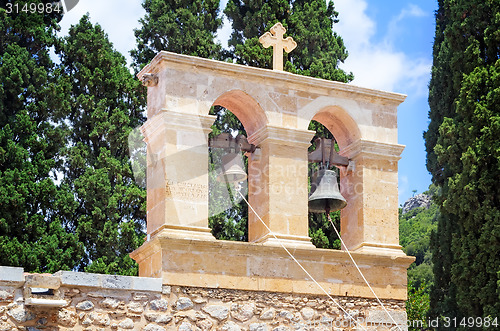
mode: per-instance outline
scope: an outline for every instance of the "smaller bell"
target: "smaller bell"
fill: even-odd
[[[222,169],[221,173],[217,177],[217,181],[222,182],[231,183],[235,183],[245,181],[247,178],[247,174],[243,167],[242,159],[241,154],[237,153],[227,153],[222,158]]]
[[[336,171],[325,169],[321,169],[313,174],[311,182],[311,192],[309,196],[309,211],[315,213],[324,213],[327,211],[336,211],[344,208],[347,204],[346,200],[340,193],[337,181],[337,176]]]

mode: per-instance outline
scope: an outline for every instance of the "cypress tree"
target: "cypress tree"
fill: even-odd
[[[221,46],[214,42],[215,35],[222,22],[219,16],[219,0],[144,0],[143,5],[147,15],[139,21],[143,26],[135,32],[138,47],[131,52],[138,69],[150,62],[159,51],[168,51],[207,58],[220,58]]]
[[[500,134],[500,110],[499,106],[500,78],[500,34],[500,4],[496,1],[457,1],[441,0],[436,15],[436,36],[434,44],[434,61],[429,96],[430,111],[429,116],[431,120],[428,131],[424,134],[427,150],[427,166],[433,177],[433,182],[441,187],[437,199],[441,213],[437,230],[432,237],[435,284],[431,294],[431,315],[462,318],[471,316],[494,317],[500,314],[498,275],[500,260],[500,192],[497,184],[500,173],[500,146],[497,138]]]
[[[0,29],[4,32],[0,38],[0,265],[17,266],[24,267],[25,271],[46,272],[54,272],[62,269],[70,271],[83,252],[83,247],[76,236],[72,234],[70,225],[64,222],[63,217],[68,210],[67,203],[71,198],[71,194],[66,187],[56,185],[57,172],[61,165],[60,148],[64,143],[62,128],[54,125],[66,104],[64,97],[67,91],[66,86],[57,82],[58,72],[49,56],[49,50],[55,41],[54,31],[62,13],[53,12],[45,14],[26,12],[21,9],[26,5],[43,3],[40,1],[2,1],[0,11]]]
[[[338,14],[335,10],[333,1],[326,2],[321,0],[312,1],[302,0],[294,0],[292,12],[289,21],[289,35],[294,37],[298,45],[296,49],[289,54],[289,61],[285,70],[298,74],[336,81],[345,82],[352,81],[354,77],[352,73],[347,73],[337,67],[346,60],[348,53],[341,37],[333,31],[334,24],[338,22]]]
[[[69,96],[70,107],[65,119],[71,129],[67,137],[67,147],[64,154],[66,160],[63,183],[72,189],[74,196],[74,210],[67,220],[73,227],[81,242],[85,243],[85,255],[78,265],[78,269],[91,272],[133,275],[137,274],[137,264],[127,255],[143,243],[145,219],[145,189],[138,187],[135,181],[129,160],[128,145],[128,137],[132,130],[142,124],[145,92],[140,82],[131,74],[122,55],[116,51],[99,25],[92,25],[88,16],[84,16],[77,25],[70,28],[68,36],[63,39],[57,49],[60,56],[64,72],[71,85]]]
[[[290,0],[284,0],[258,1],[250,0],[229,0],[224,11],[226,15],[231,22],[233,30],[228,44],[231,48],[230,52],[232,57],[237,63],[247,65],[264,68],[272,68],[272,48],[264,49],[258,39],[262,35],[270,29],[275,23],[280,22],[288,29],[288,23],[291,11]],[[289,30],[286,34],[290,35]]]
[[[290,53],[285,55],[287,60],[284,64],[285,70],[299,74],[344,82],[350,82],[353,78],[352,73],[347,74],[337,66],[346,59],[348,55],[342,40],[333,30],[333,25],[338,22],[338,14],[334,9],[333,1],[326,2],[322,0],[307,1],[299,0],[272,0],[268,1],[242,0],[229,0],[224,12],[232,23],[233,31],[228,44],[231,48],[232,56],[237,63],[266,68],[272,68],[272,48],[264,49],[258,40],[260,36],[266,32],[277,22],[281,22],[287,30],[287,35],[292,36],[297,42],[297,48]]]

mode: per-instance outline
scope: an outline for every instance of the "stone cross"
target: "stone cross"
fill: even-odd
[[[273,70],[283,71],[283,49],[288,53],[296,48],[297,44],[292,37],[288,37],[285,39],[283,39],[283,35],[285,34],[286,30],[281,23],[277,22],[270,30],[272,32],[267,32],[259,38],[259,42],[266,48],[273,46]]]

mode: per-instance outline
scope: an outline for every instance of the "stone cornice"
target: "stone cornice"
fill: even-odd
[[[236,77],[242,80],[257,81],[268,85],[281,86],[286,85],[291,87],[296,90],[310,92],[311,89],[317,90],[323,89],[328,93],[337,92],[337,93],[377,100],[398,105],[405,100],[406,96],[402,94],[371,89],[344,83],[305,76],[293,74],[288,72],[264,69],[208,59],[162,51],[156,55],[152,61],[137,74],[138,78],[142,81],[145,74],[156,74],[163,68],[172,66],[176,68],[187,67],[189,70],[208,71],[216,75],[222,75]]]
[[[392,160],[398,160],[401,158],[400,156],[404,149],[406,145],[382,143],[366,140],[359,140],[342,149],[339,153],[341,155],[353,159],[360,155],[367,156],[374,158],[378,158]]]

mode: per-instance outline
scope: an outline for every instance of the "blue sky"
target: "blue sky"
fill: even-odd
[[[413,189],[420,193],[425,191],[430,183],[430,177],[425,166],[425,149],[422,135],[428,124],[428,113],[427,92],[432,62],[432,47],[434,35],[434,12],[437,8],[437,0],[334,0],[340,21],[333,29],[343,38],[350,56],[341,68],[354,73],[355,79],[352,84],[366,87],[407,94],[407,99],[398,109],[399,144],[407,145],[399,163],[399,198],[400,204],[413,195]],[[127,57],[130,64],[129,51],[135,47],[134,29],[139,27],[138,19],[145,15],[140,0],[80,0],[77,6],[65,15],[61,23],[61,34],[66,34],[70,25],[76,24],[82,15],[89,11],[93,23],[98,22],[108,34],[116,49]],[[219,32],[219,39],[224,43],[229,33],[229,28]],[[225,5],[227,0],[222,0],[220,5]]]

